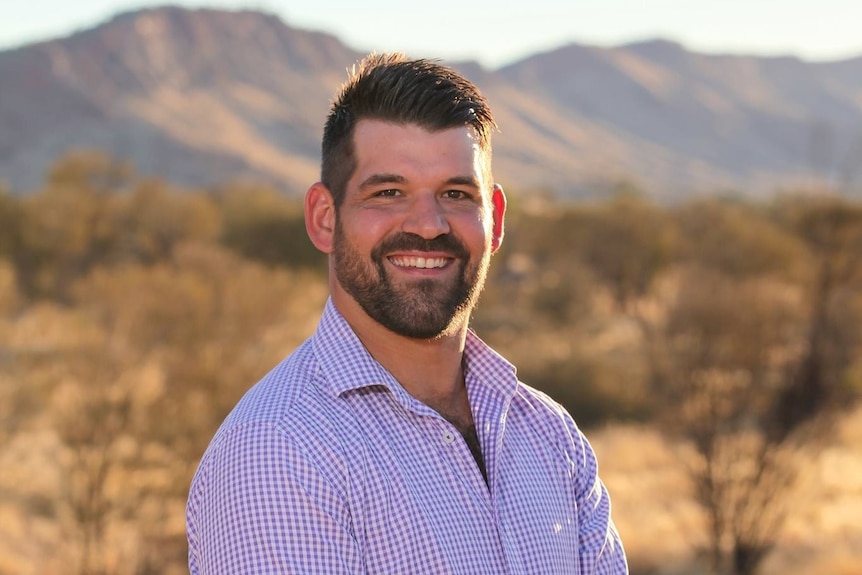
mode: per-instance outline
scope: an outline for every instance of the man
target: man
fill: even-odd
[[[338,95],[323,132],[321,181],[310,186],[305,201],[306,227],[314,245],[329,255],[330,295],[316,333],[247,393],[217,432],[193,480],[187,510],[190,570],[192,574],[627,574],[625,556],[611,519],[608,495],[598,477],[594,453],[565,410],[543,394],[517,381],[515,369],[467,328],[493,254],[501,245],[506,202],[502,189],[492,181],[490,137],[495,125],[486,101],[469,81],[437,63],[391,55],[366,57]]]

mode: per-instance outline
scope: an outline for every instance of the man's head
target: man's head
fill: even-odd
[[[424,60],[408,61],[399,56],[372,56],[363,61],[334,104],[324,131],[322,181],[311,185],[306,196],[306,227],[313,244],[330,256],[330,286],[333,299],[348,321],[370,321],[400,335],[421,340],[465,333],[469,317],[484,284],[490,258],[502,243],[505,197],[501,187],[493,183],[490,167],[490,133],[494,125],[488,105],[473,84],[447,68]]]
[[[473,84],[451,69],[429,60],[409,60],[398,54],[369,55],[354,69],[350,79],[343,85],[332,106],[325,125],[322,143],[321,181],[330,191],[337,207],[343,200],[345,187],[355,168],[355,153],[353,137],[357,123],[363,119],[380,120],[397,124],[414,124],[431,131],[468,125],[474,132],[479,146],[485,157],[485,182],[491,182],[491,133],[496,127],[488,103]]]

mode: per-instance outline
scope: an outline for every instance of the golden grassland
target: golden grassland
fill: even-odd
[[[613,498],[614,516],[633,566],[633,573],[664,575],[697,575],[696,551],[706,538],[702,510],[695,504],[682,462],[687,449],[664,438],[654,425],[618,423],[589,430],[588,435],[598,455],[603,479]],[[74,455],[55,430],[56,418],[79,405],[81,388],[62,371],[48,371],[44,376],[57,379],[45,401],[16,433],[2,437],[0,454],[0,573],[22,575],[66,575],[78,552],[71,509],[55,503],[68,497],[67,489],[75,474]],[[805,471],[795,489],[791,511],[774,550],[763,565],[762,575],[800,575],[814,573],[849,575],[862,571],[862,432],[862,408],[844,416],[831,443],[812,453],[803,453]],[[148,552],[141,544],[141,525],[147,523],[175,548],[184,538],[184,485],[164,485],[188,479],[192,465],[173,464],[147,470],[123,467],[132,459],[168,461],[171,456],[155,443],[141,445],[136,437],[124,437],[111,444],[112,455],[119,464],[102,486],[113,506],[127,511],[111,515],[105,538],[105,573],[137,573],[129,565],[140,565]],[[73,350],[100,336],[77,311],[45,304],[32,307],[27,313],[0,323],[0,340],[7,349]],[[271,350],[290,349],[312,330],[324,293],[318,292],[298,308],[291,321],[272,326],[262,335],[263,346]],[[136,397],[144,405],[164,393],[166,382],[157,364],[142,365],[133,375]],[[164,575],[185,573],[185,564],[175,561],[165,566]],[[174,495],[160,499],[140,495],[146,486]],[[16,385],[7,371],[0,380],[0,388],[7,394]],[[5,405],[3,419],[16,418]],[[266,354],[274,361],[278,352]]]

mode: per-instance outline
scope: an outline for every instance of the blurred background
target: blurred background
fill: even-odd
[[[520,379],[549,393],[570,409],[596,449],[634,575],[862,574],[862,138],[862,40],[855,29],[862,7],[849,1],[708,3],[609,1],[595,8],[545,0],[520,9],[442,1],[407,14],[390,3],[289,6],[284,2],[156,5],[90,1],[4,4],[0,28],[0,575],[139,575],[187,573],[184,501],[197,461],[223,417],[250,386],[313,332],[327,294],[325,261],[306,238],[302,212],[304,190],[318,175],[320,134],[330,100],[354,63],[369,51],[399,50],[418,57],[441,57],[479,85],[496,113],[494,172],[510,200],[506,235],[472,325],[481,336],[518,366]]]

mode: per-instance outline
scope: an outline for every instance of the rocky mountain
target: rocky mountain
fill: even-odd
[[[0,53],[0,176],[17,189],[38,185],[52,160],[73,148],[101,148],[120,158],[130,158],[139,172],[159,174],[180,183],[205,185],[230,179],[247,177],[268,179],[295,190],[317,176],[319,131],[333,91],[345,78],[345,68],[360,56],[331,36],[292,29],[275,16],[248,11],[238,12],[160,8],[123,14],[100,26],[65,38]]]
[[[560,115],[620,136],[625,150],[617,161],[641,179],[668,189],[742,188],[749,193],[768,193],[777,187],[815,179],[858,191],[862,184],[862,58],[834,63],[808,63],[792,57],[767,58],[697,54],[685,50],[682,46],[664,41],[651,41],[606,50],[574,45],[526,59],[498,71],[508,82],[527,87],[551,101]]]
[[[670,42],[652,41],[610,48],[570,45],[491,71],[471,62],[452,63],[480,86],[493,105],[500,129],[495,140],[495,176],[510,190],[543,189],[563,197],[583,197],[604,193],[622,181],[633,181],[658,198],[668,200],[696,193],[735,192],[750,196],[768,195],[783,187],[814,181],[829,182],[853,194],[862,191],[862,58],[817,64],[790,57],[774,58],[697,54]],[[265,12],[160,7],[122,14],[99,26],[62,38],[0,52],[0,179],[21,193],[40,184],[49,165],[71,149],[97,148],[131,161],[140,173],[161,175],[180,184],[203,185],[248,177],[276,183],[288,193],[301,194],[318,173],[320,133],[331,97],[361,54],[330,35],[298,29]]]

